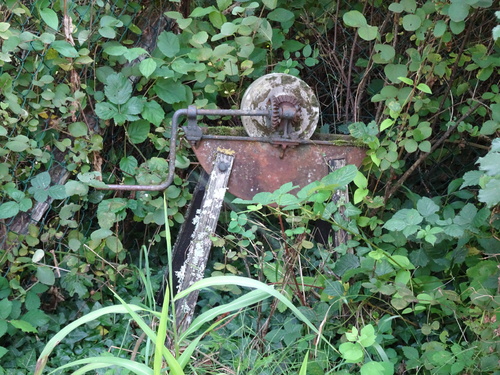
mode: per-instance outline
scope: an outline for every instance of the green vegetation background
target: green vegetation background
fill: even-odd
[[[89,318],[87,323],[75,326],[49,357],[41,356],[36,371],[90,358],[124,358],[136,364],[126,369],[93,367],[95,374],[158,373],[166,365],[171,373],[208,374],[406,374],[500,374],[499,280],[500,122],[500,33],[498,4],[490,0],[338,2],[303,0],[140,2],[126,1],[2,0],[0,6],[0,374],[34,374],[38,358],[49,340],[78,318]],[[243,91],[253,80],[271,71],[298,75],[314,89],[321,103],[320,133],[349,134],[367,149],[367,157],[359,170],[349,165],[293,195],[290,184],[246,202],[229,202],[221,218],[206,276],[226,276],[228,281],[200,293],[198,336],[175,336],[167,310],[156,306],[154,295],[161,285],[170,247],[181,225],[199,169],[186,140],[179,139],[174,183],[163,194],[106,192],[94,189],[101,183],[151,184],[163,181],[167,174],[171,117],[174,111],[192,104],[200,108],[238,108]],[[350,240],[339,246],[314,240],[317,220],[348,232]],[[350,202],[331,202],[332,193],[349,185]],[[216,325],[210,312],[239,298]],[[210,119],[204,125],[239,126],[237,119]],[[273,293],[264,283],[281,292],[280,299],[265,299]],[[100,314],[114,309],[121,297],[121,314]],[[161,348],[166,333],[173,356]],[[248,287],[257,289],[247,296]]]

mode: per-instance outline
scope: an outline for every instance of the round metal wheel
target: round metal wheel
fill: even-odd
[[[242,116],[242,124],[250,137],[277,137],[295,139],[309,139],[315,131],[319,117],[319,101],[311,88],[302,80],[292,75],[280,73],[273,73],[261,77],[250,85],[243,96],[240,109],[247,110],[269,110],[273,113],[271,117]],[[289,115],[291,110],[293,116]]]

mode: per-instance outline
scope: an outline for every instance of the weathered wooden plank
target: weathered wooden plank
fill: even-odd
[[[210,175],[201,206],[197,214],[194,219],[195,226],[187,252],[186,260],[176,275],[179,283],[178,290],[182,291],[203,278],[212,243],[210,238],[215,231],[219,217],[233,163],[234,157],[231,151],[225,150],[217,150],[214,163],[214,167]],[[183,331],[188,327],[191,322],[199,292],[193,292],[186,297],[176,302],[176,315],[179,333]]]
[[[334,232],[333,237],[333,241],[334,247],[336,247],[347,242],[350,238],[349,234],[344,230],[341,229]],[[349,200],[348,192],[347,188],[341,190],[337,190],[333,193],[332,200],[337,203],[347,203]],[[346,159],[334,159],[329,161],[330,169],[332,172],[343,167],[346,166]],[[342,216],[344,217],[344,206],[341,206],[339,210]]]

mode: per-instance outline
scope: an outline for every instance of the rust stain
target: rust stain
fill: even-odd
[[[201,139],[194,149],[196,155],[203,168],[210,174],[212,170],[214,154],[217,149],[230,149],[236,153],[228,186],[228,190],[237,197],[244,199],[251,199],[257,193],[267,191],[272,192],[285,183],[290,182],[302,188],[313,181],[319,180],[329,173],[329,161],[337,159],[345,159],[346,164],[353,164],[359,167],[365,155],[365,150],[359,147],[328,144],[325,142],[320,144],[312,142],[307,144],[300,144],[284,149],[270,143],[248,140],[229,140],[222,137],[218,139]]]

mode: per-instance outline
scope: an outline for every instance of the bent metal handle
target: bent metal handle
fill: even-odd
[[[178,121],[181,116],[187,116],[188,120],[188,124],[187,128],[199,134],[200,139],[201,137],[201,129],[197,131],[195,130],[199,128],[196,123],[198,115],[207,116],[270,116],[270,110],[234,110],[212,109],[198,109],[194,106],[190,106],[186,109],[180,109],[175,112],[172,119],[171,135],[169,157],[169,171],[166,180],[159,184],[155,185],[127,185],[111,184],[96,188],[100,190],[142,191],[163,191],[173,182],[175,169],[176,151]],[[193,140],[188,138],[191,142]]]

